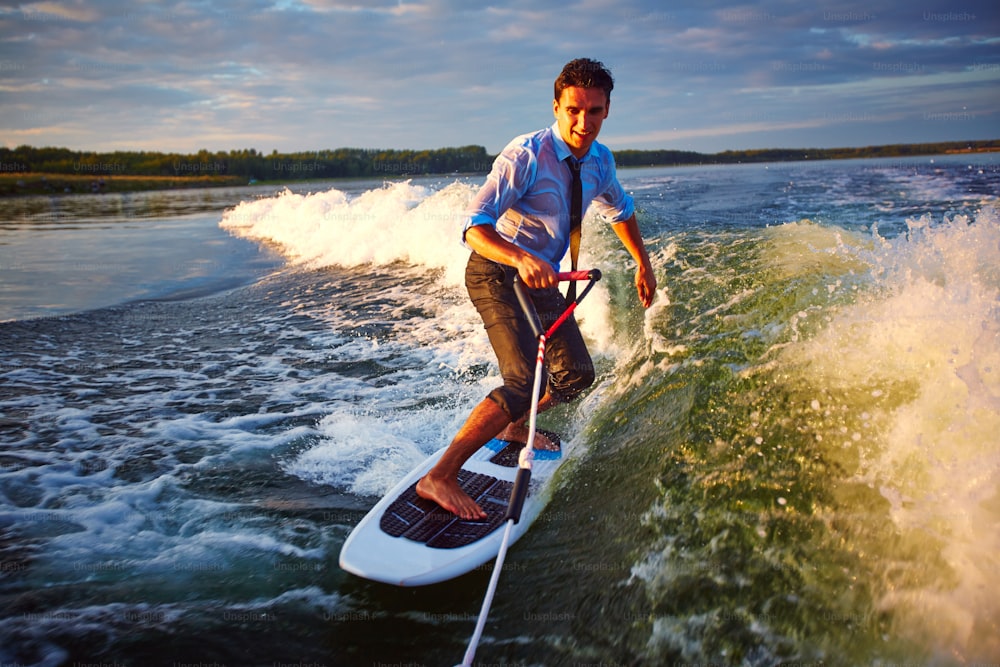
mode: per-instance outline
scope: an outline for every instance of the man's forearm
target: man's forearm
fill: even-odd
[[[494,228],[487,225],[477,225],[469,228],[465,234],[465,241],[476,253],[495,262],[509,266],[516,267],[525,251],[519,248],[499,235]]]
[[[552,287],[559,283],[556,274],[548,263],[504,239],[492,226],[478,225],[469,228],[465,235],[466,242],[475,252],[492,261],[516,268],[521,278],[529,287],[536,288]]]
[[[613,225],[612,227],[626,249],[640,267],[651,269],[650,260],[634,214],[627,220]]]
[[[635,279],[635,284],[640,301],[647,308],[651,305],[654,298],[657,282],[645,244],[641,236],[635,216],[633,215],[626,221],[613,225],[614,230],[626,249],[638,264]]]

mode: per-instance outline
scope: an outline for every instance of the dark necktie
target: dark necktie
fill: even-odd
[[[570,248],[571,270],[576,272],[577,268],[581,237],[582,219],[582,186],[579,163],[572,155],[565,160],[569,167],[572,175],[570,222]],[[567,300],[571,302],[576,298],[576,282],[571,280],[567,293]]]

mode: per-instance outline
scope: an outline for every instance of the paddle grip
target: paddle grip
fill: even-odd
[[[531,472],[531,468],[519,468],[517,472],[507,509],[503,521],[513,520],[516,525],[519,521],[524,502],[528,494]]]
[[[557,274],[558,280],[562,282],[569,281],[598,280],[601,278],[601,274],[599,270],[595,269],[589,270],[581,270],[566,272],[561,272]]]

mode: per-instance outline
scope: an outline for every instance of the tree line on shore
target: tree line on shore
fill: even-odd
[[[205,150],[190,154],[133,151],[99,152],[50,147],[38,148],[24,145],[13,149],[0,148],[0,173],[111,176],[147,176],[188,177],[229,176],[253,181],[318,180],[339,178],[461,173],[483,173],[489,171],[494,157],[481,145],[418,151],[344,148],[306,152],[264,154],[252,149],[212,152]],[[671,150],[626,150],[614,151],[618,166],[664,166],[911,156],[1000,150],[1000,140],[886,145],[855,148],[809,149],[770,149],[727,151],[713,154]]]
[[[809,160],[825,160],[904,157],[953,153],[1000,151],[1000,140],[947,142],[912,144],[901,144],[838,148],[801,148],[729,150],[713,154],[666,150],[623,150],[614,152],[617,166],[664,166],[710,164],[733,164],[771,162],[785,162]]]
[[[191,177],[237,176],[251,181],[323,179],[434,173],[481,172],[489,170],[493,159],[481,145],[429,150],[381,150],[346,148],[305,152],[264,154],[253,149],[211,152],[205,149],[193,154],[128,151],[109,152],[77,151],[64,148],[20,146],[14,149],[0,148],[0,172],[13,173],[108,176]]]

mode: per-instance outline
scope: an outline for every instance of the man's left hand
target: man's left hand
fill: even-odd
[[[639,299],[643,306],[647,308],[651,305],[655,296],[655,292],[657,284],[656,278],[651,266],[644,264],[640,264],[635,276],[635,282]]]

